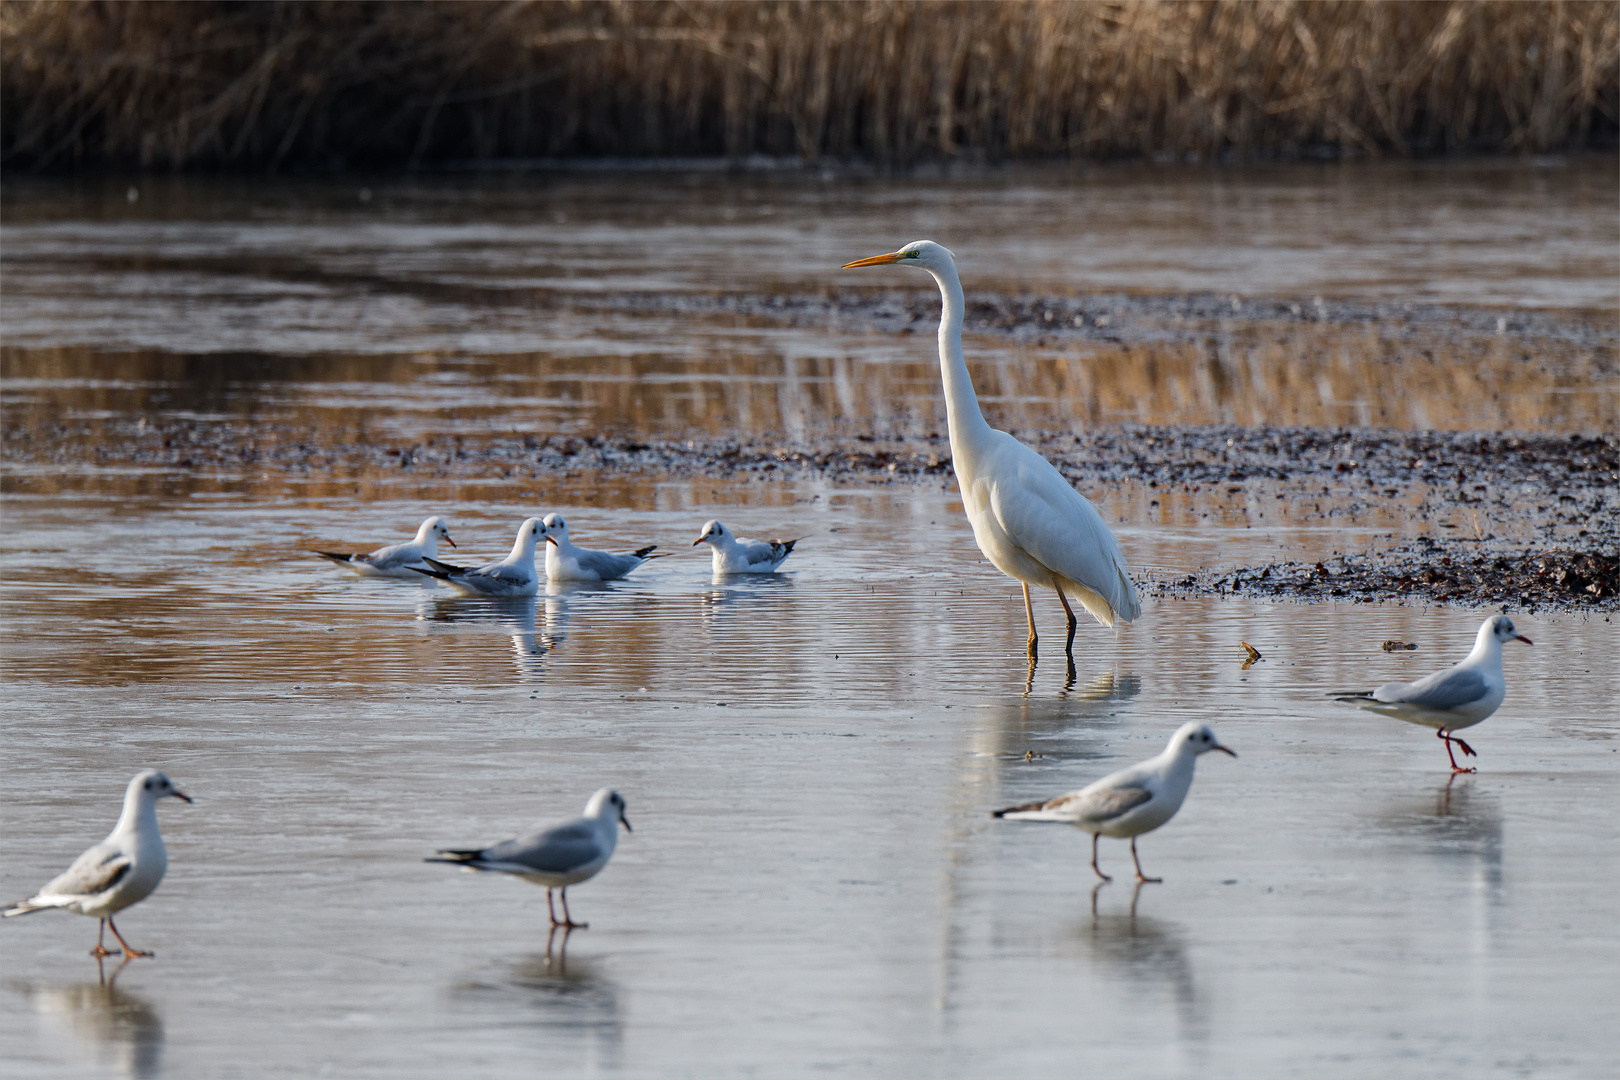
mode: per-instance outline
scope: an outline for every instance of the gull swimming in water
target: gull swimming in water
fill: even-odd
[[[582,929],[589,924],[572,922],[566,899],[566,887],[590,879],[606,866],[616,847],[617,827],[622,824],[626,831],[632,831],[626,815],[626,802],[617,792],[605,787],[592,794],[582,817],[557,825],[542,828],[484,849],[444,849],[424,861],[446,863],[477,871],[506,873],[546,887],[551,925]],[[552,889],[560,889],[564,920],[557,921],[552,901]]]
[[[449,535],[447,523],[439,516],[431,516],[423,521],[412,541],[380,548],[368,554],[357,553],[349,554],[320,551],[314,553],[347,568],[360,575],[410,580],[420,580],[414,570],[422,567],[424,558],[437,558],[439,540],[456,547]]]
[[[1163,879],[1144,876],[1137,853],[1136,837],[1168,822],[1180,808],[1190,788],[1198,755],[1214,750],[1236,757],[1235,752],[1218,743],[1210,727],[1190,721],[1179,728],[1161,755],[1109,775],[1082,789],[1050,799],[994,811],[991,816],[1013,820],[1049,821],[1067,823],[1093,835],[1092,868],[1105,881],[1112,880],[1097,864],[1098,837],[1131,838],[1131,852],[1138,882],[1158,882]]]
[[[112,955],[103,945],[105,930],[110,928],[122,949],[126,960],[154,954],[134,949],[120,935],[112,916],[152,894],[166,873],[167,856],[156,815],[156,801],[171,796],[191,804],[192,800],[173,786],[166,774],[152,769],[138,773],[128,784],[119,821],[106,839],[83,852],[66,870],[31,897],[0,911],[0,916],[11,917],[57,907],[100,920],[97,945],[90,954],[99,958]]]
[[[1022,584],[1028,627],[1027,651],[1032,659],[1038,646],[1029,586],[1055,589],[1067,616],[1067,649],[1070,653],[1078,621],[1069,600],[1078,601],[1100,624],[1131,623],[1140,615],[1140,605],[1122,551],[1100,513],[1047,459],[1006,432],[991,428],[981,412],[962,351],[961,337],[965,300],[952,253],[935,242],[913,241],[896,251],[845,264],[845,268],[895,264],[923,269],[934,278],[943,298],[938,344],[953,467],[977,545],[995,567]]]
[[[650,559],[657,545],[649,545],[630,553],[618,553],[580,548],[569,540],[567,522],[558,514],[552,513],[544,519],[547,545],[546,566],[548,581],[603,582],[621,579]]]
[[[1468,656],[1457,664],[1410,683],[1389,682],[1368,693],[1346,693],[1334,695],[1337,701],[1356,704],[1368,710],[1434,729],[1438,738],[1444,741],[1453,772],[1472,772],[1476,770],[1458,766],[1452,751],[1453,742],[1468,756],[1478,756],[1472,748],[1452,733],[1479,723],[1497,711],[1505,697],[1505,678],[1502,659],[1502,644],[1513,639],[1529,645],[1531,640],[1518,633],[1507,615],[1496,615],[1484,621],[1477,632],[1475,644]]]
[[[537,596],[539,579],[536,567],[536,545],[547,529],[538,518],[528,518],[520,527],[511,553],[504,559],[476,568],[456,567],[428,557],[426,569],[415,569],[416,573],[443,581],[465,596]]]
[[[756,540],[736,537],[726,526],[714,519],[706,522],[700,535],[693,543],[694,547],[701,543],[708,543],[713,549],[712,566],[714,574],[746,573],[753,574],[774,573],[791,554],[798,540]]]

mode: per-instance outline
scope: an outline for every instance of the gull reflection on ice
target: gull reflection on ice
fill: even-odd
[[[621,1054],[624,1022],[619,985],[598,971],[599,960],[568,955],[570,930],[552,927],[545,953],[525,955],[453,986],[452,998],[470,1007],[484,1022],[534,1027],[567,1060],[591,1066],[584,1071],[616,1068]]]
[[[1183,928],[1176,923],[1142,914],[1143,886],[1139,882],[1127,893],[1101,882],[1091,892],[1091,915],[1073,930],[1071,937],[1084,957],[1104,970],[1109,980],[1148,995],[1167,994],[1174,1005],[1183,1041],[1202,1042],[1208,1036],[1207,1003],[1199,992]]]
[[[97,1066],[131,1078],[150,1078],[162,1074],[165,1033],[162,1019],[154,1007],[140,995],[115,986],[117,978],[129,961],[109,973],[102,969],[99,981],[60,985],[12,985],[27,998],[54,1036],[52,1042],[84,1049]]]

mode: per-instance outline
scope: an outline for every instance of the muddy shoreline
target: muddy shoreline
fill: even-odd
[[[1154,508],[1174,497],[1239,513],[1275,505],[1295,523],[1395,515],[1433,531],[1375,552],[1347,553],[1327,562],[1208,567],[1173,579],[1149,578],[1142,584],[1155,595],[1213,591],[1304,600],[1344,599],[1620,611],[1620,437],[1310,428],[1130,426],[1084,433],[1017,432],[1020,438],[1039,449],[1083,492],[1130,485]],[[317,442],[293,426],[255,425],[249,434],[229,422],[184,421],[122,423],[91,429],[7,430],[5,444],[8,492],[41,491],[56,470],[154,470],[183,476],[392,477],[425,481],[496,478],[522,481],[589,473],[745,479],[763,483],[812,478],[840,484],[954,484],[948,440],[939,431],[916,437],[875,432],[794,442],[756,437],[647,440],[606,436],[450,437],[399,445]]]

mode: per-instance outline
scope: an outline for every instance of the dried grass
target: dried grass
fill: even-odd
[[[591,156],[763,155],[903,164],[944,159],[1182,157],[1478,151],[1534,152],[1614,144],[1620,113],[1620,9],[1610,2],[1164,2],[1111,3],[774,0],[762,3],[577,0],[573,2],[423,3],[3,0],[0,7],[0,154],[8,165],[45,169],[125,167],[273,169],[281,165],[383,167],[451,160]]]

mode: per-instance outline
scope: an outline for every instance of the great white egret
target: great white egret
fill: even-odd
[[[897,251],[847,263],[844,269],[895,263],[926,270],[938,283],[943,303],[938,340],[953,466],[978,547],[997,568],[1022,584],[1028,622],[1028,651],[1033,659],[1038,644],[1029,586],[1053,587],[1067,615],[1067,650],[1071,652],[1077,620],[1069,601],[1073,597],[1104,626],[1135,621],[1141,607],[1120,547],[1093,504],[1076,491],[1051,463],[1007,433],[990,427],[981,413],[960,345],[965,300],[951,251],[936,243],[924,240],[911,242]]]
[[[1453,772],[1473,772],[1457,765],[1451,747],[1454,742],[1468,756],[1478,756],[1466,742],[1451,733],[1481,723],[1498,709],[1505,697],[1505,678],[1502,659],[1502,644],[1515,640],[1531,645],[1531,640],[1517,632],[1513,623],[1505,614],[1486,619],[1477,632],[1475,645],[1467,657],[1451,667],[1410,683],[1386,683],[1372,692],[1335,695],[1338,700],[1359,705],[1371,711],[1437,730],[1437,736],[1444,741]]]
[[[1129,839],[1138,882],[1160,882],[1143,874],[1136,849],[1136,837],[1168,822],[1179,810],[1190,788],[1198,755],[1215,750],[1236,757],[1236,753],[1220,744],[1208,726],[1190,721],[1175,732],[1163,754],[1112,774],[1080,790],[1054,798],[992,812],[992,816],[1012,820],[1054,821],[1069,824],[1093,835],[1092,869],[1105,881],[1111,880],[1097,864],[1097,840],[1100,835]]]

